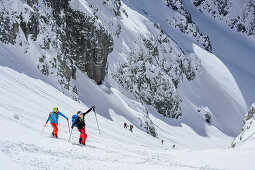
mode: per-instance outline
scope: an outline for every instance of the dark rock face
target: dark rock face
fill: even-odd
[[[37,34],[38,35],[40,30],[39,29],[39,20],[36,16],[35,14],[31,14],[31,15],[28,22],[25,22],[23,19],[22,15],[20,15],[21,23],[20,21],[20,26],[27,39],[29,34],[31,34],[32,35],[31,40],[32,38],[35,42],[37,38]]]
[[[121,0],[103,0],[103,4],[109,9],[112,11],[113,11],[114,15],[117,16],[121,16],[120,8],[121,6]]]
[[[183,0],[165,0],[165,4],[169,7],[170,7],[174,10],[175,10],[179,12],[183,15],[184,15],[187,20],[188,23],[192,23],[192,18],[190,13],[186,10],[184,8],[182,4]]]
[[[204,0],[194,0],[193,3],[195,6],[199,6],[202,2],[206,1]]]
[[[150,121],[146,122],[145,123],[145,127],[144,127],[147,131],[147,133],[152,135],[154,137],[158,137],[158,135],[152,121],[148,118]]]
[[[4,43],[9,44],[7,43],[15,44],[15,39],[16,39],[19,28],[19,24],[17,23],[9,24],[10,19],[9,14],[7,11],[1,11],[0,14],[0,41]]]
[[[102,26],[97,27],[95,23],[95,18],[90,17],[86,17],[83,13],[79,11],[75,11],[68,6],[68,0],[57,1],[53,1],[45,0],[53,9],[53,15],[59,28],[60,28],[64,31],[58,30],[59,36],[60,40],[61,38],[63,52],[67,58],[70,58],[74,60],[75,64],[81,71],[86,72],[90,78],[96,81],[99,85],[104,78],[106,73],[106,69],[107,57],[113,49],[113,40],[111,36],[106,31]],[[63,15],[61,15],[61,11],[63,11]]]
[[[245,123],[247,123],[245,122],[252,118],[255,114],[255,104],[253,104],[248,111],[249,112],[245,115],[245,119],[242,121]]]
[[[104,28],[104,27],[96,23],[96,18],[87,16],[82,12],[73,10],[69,5],[70,0],[60,0],[56,1],[48,0],[26,0],[28,6],[23,6],[24,10],[20,13],[13,11],[3,9],[0,13],[0,42],[15,44],[17,36],[20,34],[20,29],[24,34],[26,39],[30,38],[31,40],[36,41],[38,37],[42,37],[38,43],[43,50],[53,47],[57,53],[54,59],[58,61],[51,61],[47,63],[44,55],[40,59],[41,66],[37,66],[45,76],[51,74],[50,69],[55,68],[58,62],[60,64],[58,73],[56,74],[61,76],[59,77],[65,78],[68,82],[62,81],[59,82],[64,85],[65,88],[69,89],[69,81],[73,79],[75,80],[76,67],[78,67],[81,71],[86,72],[91,79],[95,80],[95,82],[100,84],[104,78],[106,73],[107,61],[107,57],[113,49],[113,41],[111,36]],[[48,27],[52,33],[43,30]],[[42,9],[42,4],[46,6]],[[25,44],[21,42],[20,45]]]

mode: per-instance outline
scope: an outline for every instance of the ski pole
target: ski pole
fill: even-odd
[[[41,135],[42,135],[47,123],[46,122],[41,133]]]
[[[100,131],[97,118],[95,110],[95,108],[93,108],[93,112],[94,111],[97,124],[99,132],[99,134],[101,134]]]
[[[50,113],[49,116],[46,122],[45,123],[45,124],[41,133],[41,135],[42,135],[48,121],[50,116]]]
[[[69,143],[71,136],[73,128],[70,133],[70,134],[68,142]]]
[[[68,124],[69,132],[70,134],[70,128],[68,118],[67,120]]]

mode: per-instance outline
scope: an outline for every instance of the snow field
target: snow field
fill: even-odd
[[[199,146],[208,148],[214,146],[212,141],[222,142],[217,144],[224,146],[224,142],[227,138],[215,140],[210,137],[200,137],[189,127],[182,125],[179,127],[166,128],[167,124],[159,118],[152,116],[152,119],[156,126],[159,133],[159,139],[154,138],[135,127],[133,133],[128,130],[123,128],[123,122],[131,123],[127,119],[111,110],[109,110],[109,114],[112,119],[105,118],[105,115],[97,115],[101,131],[101,135],[99,135],[93,112],[86,115],[87,147],[72,145],[78,143],[79,133],[74,128],[70,143],[68,143],[69,133],[68,126],[66,120],[61,117],[59,119],[59,139],[50,138],[52,128],[48,123],[41,136],[42,128],[52,107],[58,106],[61,112],[70,118],[78,110],[86,111],[89,107],[76,102],[63,94],[53,87],[40,80],[23,73],[14,70],[9,67],[4,66],[0,66],[0,94],[1,98],[0,103],[0,156],[1,154],[0,162],[3,168],[8,169],[227,169],[238,169],[251,166],[251,160],[245,158],[254,154],[254,150],[236,149],[219,149],[201,150],[191,149]],[[214,136],[220,136],[215,128]],[[101,110],[100,105],[96,105],[96,110]],[[164,137],[164,146],[159,141]],[[89,86],[92,90],[99,87],[95,86]],[[88,78],[86,84],[93,84]],[[172,149],[172,144],[176,144],[176,148]]]

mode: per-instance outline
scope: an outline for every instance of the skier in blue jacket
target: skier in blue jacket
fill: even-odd
[[[50,124],[52,125],[53,129],[52,136],[56,138],[58,138],[58,130],[57,125],[58,127],[58,121],[59,115],[60,115],[68,120],[68,118],[58,110],[58,107],[54,107],[53,110],[54,111],[50,113],[49,116],[48,120],[46,122],[47,124],[50,120]]]

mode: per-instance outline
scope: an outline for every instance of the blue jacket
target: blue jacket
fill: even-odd
[[[49,120],[50,122],[51,123],[58,123],[58,121],[59,115],[60,115],[65,118],[67,119],[67,117],[59,111],[57,113],[53,112],[52,111],[49,115],[49,119],[48,117],[47,124]]]

